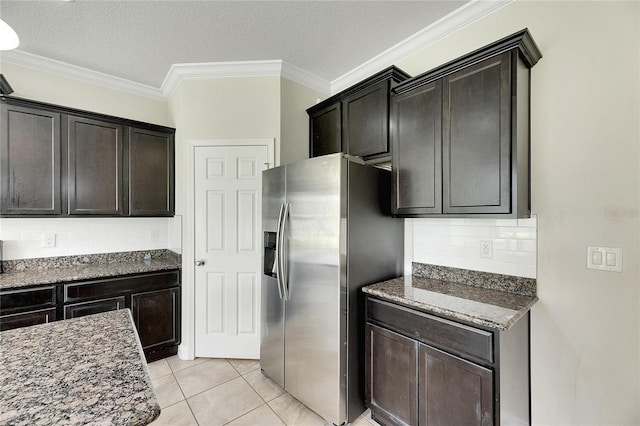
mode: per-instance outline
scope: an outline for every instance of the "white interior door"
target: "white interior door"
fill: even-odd
[[[196,265],[201,264],[195,268],[195,355],[203,357],[259,358],[260,328],[261,237],[260,232],[262,178],[262,171],[267,168],[268,150],[266,146],[214,146],[216,147],[195,147],[195,253]]]

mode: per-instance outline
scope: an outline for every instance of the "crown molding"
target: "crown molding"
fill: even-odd
[[[63,62],[37,55],[18,50],[2,51],[1,61],[6,62],[33,69],[92,84],[128,93],[147,97],[155,99],[165,99],[160,89],[107,74]]]
[[[516,0],[473,0],[465,5],[343,75],[330,82],[282,60],[176,64],[171,66],[160,88],[154,87],[18,50],[4,51],[0,59],[6,62],[50,73],[104,87],[155,99],[168,100],[183,79],[197,79],[239,77],[278,76],[289,79],[324,94],[334,94],[355,84],[383,69],[440,40],[515,1]]]
[[[383,69],[398,62],[416,52],[452,34],[515,1],[516,0],[497,0],[493,1],[481,0],[474,0],[457,9],[420,31],[391,47],[383,52],[331,82],[331,93],[335,94],[357,83]]]
[[[172,65],[163,82],[162,87],[163,96],[168,100],[182,80],[197,79],[247,77],[261,77],[276,76],[286,78],[325,94],[330,93],[330,83],[302,69],[281,60],[266,60],[264,61],[248,61],[178,64]]]
[[[296,82],[302,85],[317,91],[325,95],[329,95],[331,91],[331,86],[330,82],[319,77],[300,68],[286,62],[283,62],[282,67],[282,77]]]
[[[169,98],[182,80],[217,78],[250,77],[280,76],[282,69],[282,60],[266,60],[264,61],[213,62],[211,63],[198,63],[176,64],[172,65],[162,84],[162,90],[163,96],[167,99]]]

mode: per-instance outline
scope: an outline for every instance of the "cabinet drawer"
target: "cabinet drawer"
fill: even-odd
[[[4,331],[24,327],[51,322],[56,320],[56,308],[50,308],[36,311],[32,311],[9,315],[0,316],[0,331]]]
[[[381,324],[400,333],[450,352],[493,363],[493,334],[489,332],[438,317],[388,302],[367,297],[367,320]]]
[[[74,318],[105,312],[122,309],[125,308],[125,296],[120,296],[101,300],[68,305],[64,307],[64,319]]]
[[[66,284],[64,286],[64,302],[66,303],[90,299],[109,297],[115,294],[127,293],[131,292],[150,291],[179,285],[179,271],[173,271],[171,272],[156,273],[137,276],[83,282]]]
[[[33,289],[27,289],[8,291],[0,293],[0,313],[5,314],[15,313],[21,311],[32,308],[31,310],[49,307],[54,307],[56,303],[56,286],[47,286]]]

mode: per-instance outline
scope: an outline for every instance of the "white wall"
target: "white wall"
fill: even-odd
[[[0,223],[0,240],[3,240],[3,254],[4,260],[100,253],[107,253],[124,251],[147,250],[169,248],[170,234],[170,229],[167,218],[65,218],[11,219],[1,218]],[[42,248],[42,238],[45,233],[55,234],[56,246],[52,248]]]
[[[170,125],[167,102],[163,100],[134,95],[120,91],[86,83],[76,80],[6,62],[0,62],[0,70],[14,90],[13,96],[75,108],[162,125]]]
[[[282,78],[281,83],[281,147],[280,164],[285,164],[301,160],[309,157],[309,121],[306,109],[315,104],[316,99],[326,97],[326,95],[287,79]]]
[[[529,219],[405,219],[405,255],[410,261],[405,262],[405,274],[411,274],[411,261],[509,275],[531,278],[536,278],[536,243],[537,233],[535,216]],[[490,258],[482,257],[480,248],[483,241],[492,243],[492,254]]]
[[[539,302],[534,306],[531,317],[532,371],[532,423],[543,425],[640,424],[640,280],[639,276],[640,216],[640,106],[640,2],[539,2],[517,1],[396,64],[411,74],[418,74],[528,26],[544,56],[532,71],[531,122],[532,144],[532,211],[537,217],[537,277]],[[586,245],[622,247],[624,251],[624,271],[620,273],[586,270]],[[413,234],[413,239],[427,239],[435,235],[430,230],[417,228]]]
[[[195,313],[194,302],[195,287],[194,280],[194,238],[195,234],[193,200],[193,188],[192,141],[206,139],[246,139],[265,138],[275,140],[276,163],[279,163],[281,122],[280,77],[243,77],[190,80],[182,81],[169,99],[169,112],[177,130],[176,137],[176,213],[183,217],[182,271],[182,307],[183,311],[182,332],[182,343],[179,349],[180,356],[184,358],[194,358],[194,317]]]
[[[175,237],[176,229],[179,229],[179,218],[61,218],[39,219],[12,219],[0,218],[0,240],[4,240],[3,249],[4,260],[93,253],[170,248],[174,250],[180,249]],[[170,125],[167,102],[160,100],[129,94],[9,63],[0,63],[3,74],[14,90],[13,96],[35,100],[163,125]],[[42,235],[44,232],[56,234],[56,248],[41,248]],[[159,231],[157,240],[150,234],[155,230]]]

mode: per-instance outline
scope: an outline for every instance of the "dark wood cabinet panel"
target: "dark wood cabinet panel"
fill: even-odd
[[[180,303],[180,295],[179,288],[171,288],[149,292],[132,294],[132,310],[134,321],[138,331],[143,349],[146,350],[160,345],[177,344],[180,340],[180,317],[179,313]]]
[[[341,134],[342,122],[341,103],[338,101],[320,109],[310,113],[310,157],[315,157],[342,151],[342,138]]]
[[[60,114],[42,109],[34,109],[4,104],[1,109],[2,131],[0,137],[0,175],[2,195],[0,199],[0,213],[7,215],[33,215],[60,214],[62,205],[61,196],[61,157]]]
[[[494,362],[494,344],[493,333],[423,312],[401,306],[395,305],[391,302],[368,298],[366,305],[368,320],[395,331],[407,334],[420,341],[436,347],[445,349],[449,352],[483,362]]]
[[[445,183],[443,187],[443,213],[510,213],[511,207],[511,53],[507,52],[447,76],[443,80],[443,179]]]
[[[363,157],[369,157],[389,153],[389,138],[388,134],[389,120],[389,81],[383,81],[366,89],[346,97],[342,102],[343,114],[343,144],[346,148],[346,152],[351,155]]]
[[[0,290],[0,330],[5,330],[39,324],[60,319],[67,319],[125,308],[130,308],[148,362],[175,355],[181,338],[181,303],[180,270],[169,270],[93,280],[62,283],[24,289]]]
[[[473,425],[530,424],[530,404],[529,313],[507,330],[483,329],[371,296],[366,294],[366,349],[365,358],[366,380],[366,402],[374,418],[384,425]],[[410,405],[410,393],[415,391],[415,405]]]
[[[64,284],[64,303],[72,303],[84,300],[109,297],[111,295],[136,292],[151,291],[180,285],[180,273],[176,271],[151,273],[129,276],[119,277],[77,282]]]
[[[365,364],[366,376],[366,385],[365,392],[367,404],[372,410],[374,420],[386,425],[416,425],[418,420],[417,354],[417,342],[401,335],[370,324],[366,324],[366,360]]]
[[[0,117],[2,124],[0,131],[0,216],[12,217],[47,216],[173,216],[175,209],[175,152],[174,129],[167,127],[3,95],[0,99]]]
[[[529,142],[529,110],[530,70],[542,56],[526,29],[514,34],[399,84],[392,91],[392,137],[394,180],[394,198],[392,203],[396,216],[415,217],[437,215],[479,217],[530,217]]]
[[[392,172],[394,181],[392,206],[394,214],[433,214],[442,212],[442,135],[441,131],[442,115],[441,103],[442,89],[441,81],[436,81],[412,91],[392,97],[392,116],[394,129],[391,137],[394,155]]]
[[[8,330],[51,322],[56,320],[56,308],[50,308],[34,311],[22,312],[22,313],[0,316],[0,331],[4,331]]]
[[[489,426],[493,425],[493,374],[491,370],[425,345],[419,344],[419,360],[418,377],[420,401],[419,418],[419,424],[431,426],[444,425],[468,425]]]
[[[69,215],[123,215],[123,210],[123,174],[122,170],[123,126],[115,123],[90,119],[82,117],[68,116],[67,120],[68,132],[68,181]]]
[[[174,214],[174,134],[135,128],[129,128],[128,184],[129,188],[129,216],[170,216]]]
[[[31,311],[38,310],[48,307],[55,307],[57,300],[57,292],[55,286],[45,286],[36,288],[9,290],[0,292],[0,312],[2,315],[15,313],[27,310]]]
[[[118,296],[94,301],[74,304],[64,306],[64,319],[68,319],[105,312],[122,309],[126,307],[125,296]]]
[[[362,157],[365,161],[376,162],[389,162],[391,152],[389,130],[390,98],[390,89],[401,82],[411,77],[396,66],[391,66],[360,82],[338,93],[307,110],[310,118],[310,157],[340,152]]]

